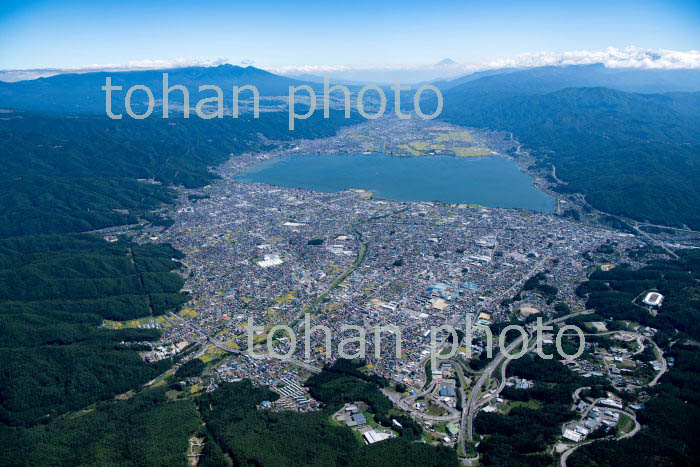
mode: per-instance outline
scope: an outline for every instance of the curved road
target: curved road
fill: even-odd
[[[625,411],[613,408],[606,407],[605,410],[617,413],[621,415],[625,415],[631,418],[635,425],[632,430],[616,439],[619,440],[635,436],[641,428],[640,424],[637,420],[635,415]],[[598,438],[594,440],[589,440],[573,446],[562,453],[560,460],[560,467],[566,467],[568,457],[578,448],[599,440]],[[588,414],[601,399],[599,398],[593,401],[580,417],[580,420],[585,419]],[[582,387],[573,392],[574,402],[580,399],[580,391],[591,387]],[[572,422],[566,422],[565,425]]]
[[[499,352],[497,356],[490,362],[474,385],[471,392],[468,403],[465,409],[468,413],[467,434],[467,439],[473,442],[473,420],[480,406],[488,400],[482,401],[478,397],[486,380],[490,377],[493,372],[506,358],[504,354]],[[559,318],[553,319],[542,324],[546,325],[561,322],[578,315],[591,313],[593,310],[584,310],[584,311],[573,313]],[[506,348],[508,354],[511,354],[514,349],[521,346],[522,336],[520,336]],[[501,391],[505,383],[505,379],[504,377],[499,387]],[[508,364],[504,362],[504,367],[501,374],[505,376],[505,365]],[[496,393],[500,392],[498,389]]]
[[[642,342],[645,340],[649,342],[654,348],[656,356],[661,365],[661,368],[654,378],[648,384],[648,386],[652,386],[656,385],[661,377],[668,371],[668,367],[666,359],[663,356],[663,352],[652,339],[644,335],[630,331],[616,331],[607,331],[599,333],[584,333],[584,336],[599,336],[610,335],[618,333],[625,333],[635,337],[641,348],[632,354],[636,355],[642,352],[645,348]],[[573,336],[568,334],[564,334],[564,336]]]
[[[636,426],[630,432],[623,435],[615,440],[619,440],[627,438],[632,437],[641,429],[641,426],[634,416],[628,412],[621,410],[610,408],[605,409],[617,413],[626,415],[632,419]],[[604,438],[589,440],[582,443],[576,445],[563,452],[560,461],[560,467],[566,467],[568,457],[577,449],[583,446],[587,445]],[[595,401],[591,406],[595,405]]]

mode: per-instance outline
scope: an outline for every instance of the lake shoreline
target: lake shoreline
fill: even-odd
[[[262,183],[282,187],[306,189],[329,193],[357,189],[370,191],[375,199],[404,202],[438,202],[449,204],[478,205],[491,208],[528,209],[545,213],[555,213],[555,199],[538,188],[533,177],[522,171],[521,167],[509,158],[497,156],[463,157],[451,155],[422,157],[397,156],[378,153],[331,153],[327,154],[283,154],[270,157],[250,165],[234,177],[241,183]]]

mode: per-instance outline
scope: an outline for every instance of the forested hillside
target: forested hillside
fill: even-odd
[[[14,109],[1,113],[0,192],[0,370],[0,440],[7,448],[2,465],[185,465],[188,438],[201,428],[195,404],[187,398],[169,403],[162,389],[144,389],[143,384],[173,368],[170,358],[147,365],[137,353],[159,338],[158,330],[133,328],[111,330],[101,326],[104,319],[122,321],[174,311],[190,298],[180,291],[184,281],[175,272],[183,255],[168,245],[140,245],[123,238],[113,243],[88,231],[144,221],[164,222],[155,211],[174,201],[176,187],[199,188],[217,179],[210,170],[235,154],[267,148],[268,141],[332,135],[341,126],[357,122],[357,117],[347,119],[333,111],[329,120],[319,115],[299,121],[293,134],[287,130],[287,113],[262,113],[260,120],[249,117],[208,121],[180,118],[117,121],[87,113],[37,113]],[[204,365],[197,359],[174,374],[198,376]],[[130,392],[137,392],[130,400],[114,400],[115,396]],[[330,441],[321,436],[317,440],[317,448]],[[66,100],[76,91],[68,88]]]
[[[129,329],[114,331],[99,327],[103,319],[122,320],[163,313],[184,303],[189,298],[179,292],[183,280],[171,271],[180,266],[170,258],[182,256],[168,245],[137,245],[123,241],[108,243],[98,236],[84,235],[33,236],[0,240],[0,422],[11,425],[27,425],[48,421],[61,414],[132,389],[163,372],[172,363],[145,364],[129,343],[154,340],[160,333],[149,329]]]
[[[528,68],[506,68],[482,71],[451,80],[436,82],[441,89],[454,91],[459,94],[489,95],[493,96],[546,94],[566,88],[601,87],[611,88],[627,92],[646,93],[691,92],[700,90],[700,72],[696,69],[663,69],[608,67],[601,63],[597,64],[558,66],[543,66]]]
[[[650,398],[638,415],[638,420],[643,426],[642,430],[632,438],[616,441],[598,441],[577,450],[568,460],[568,464],[575,467],[593,465],[609,466],[633,464],[644,466],[672,465],[687,466],[697,465],[700,454],[700,431],[696,421],[700,415],[700,350],[697,344],[700,333],[697,316],[700,311],[700,253],[693,250],[681,252],[680,260],[654,263],[638,271],[618,267],[608,272],[598,271],[578,289],[580,293],[589,295],[588,306],[596,307],[596,313],[613,319],[635,321],[661,330],[653,339],[665,349],[664,358],[674,357],[675,363],[661,379],[659,384],[648,389]],[[662,307],[657,315],[653,316],[632,301],[641,291],[652,289],[660,290],[665,297]]]
[[[197,401],[212,439],[236,465],[298,465],[301,458],[306,465],[330,466],[443,466],[458,466],[456,453],[451,449],[412,442],[420,437],[421,429],[416,425],[417,431],[410,429],[416,423],[409,417],[392,408],[392,403],[379,390],[379,381],[356,370],[360,363],[341,360],[308,381],[313,396],[327,405],[321,412],[302,414],[287,412],[276,413],[254,409],[262,400],[274,400],[279,396],[265,388],[255,388],[247,381],[226,384]],[[397,419],[404,427],[399,437],[371,446],[365,446],[349,428],[331,423],[331,414],[342,407],[342,402],[363,401],[367,403],[376,420],[387,428],[393,427],[391,418]],[[216,465],[209,458],[204,465]]]
[[[86,410],[71,413],[50,423],[27,428],[8,428],[0,425],[0,441],[6,448],[4,465],[30,466],[41,465],[153,465],[158,466],[185,465],[189,438],[196,435],[204,444],[198,466],[254,465],[381,466],[458,466],[457,456],[451,449],[412,442],[422,433],[412,429],[413,419],[393,409],[391,402],[379,391],[380,381],[357,370],[360,362],[339,361],[334,367],[324,369],[311,383],[317,391],[333,398],[318,397],[327,406],[319,412],[301,414],[290,411],[274,412],[256,408],[263,400],[274,401],[279,396],[267,388],[253,386],[249,380],[222,384],[216,391],[192,398],[171,388],[178,387],[178,376],[166,378],[160,387],[145,389],[127,400],[102,402]],[[377,419],[386,427],[393,427],[391,418],[397,419],[403,426],[398,437],[373,446],[366,446],[350,428],[331,422],[331,416],[340,401],[366,401],[377,416],[382,415],[377,410],[382,406],[391,419]]]
[[[182,85],[189,90],[191,107],[200,99],[215,95],[213,91],[199,92],[198,87],[202,85],[216,85],[220,87],[226,100],[231,99],[233,86],[255,85],[261,96],[288,96],[288,87],[306,84],[319,88],[318,83],[309,83],[273,74],[252,66],[243,67],[226,64],[209,67],[194,66],[161,70],[147,70],[77,73],[66,73],[44,78],[9,83],[0,81],[0,108],[11,108],[38,111],[48,111],[60,114],[70,113],[105,114],[105,92],[100,88],[106,84],[106,78],[110,76],[112,85],[123,87],[112,92],[112,109],[118,113],[124,113],[124,101],[127,90],[133,85],[147,86],[153,94],[155,103],[159,107],[163,94],[163,73],[168,73],[168,86]],[[140,113],[144,111],[147,97],[143,91],[135,92],[131,103],[135,112]],[[174,89],[169,95],[169,103],[183,106],[183,93]],[[241,91],[241,99],[247,98],[249,91]]]
[[[357,118],[346,119],[334,111],[328,120],[318,114],[307,120],[300,120],[294,133],[287,131],[287,113],[264,113],[259,120],[249,116],[238,119],[210,120],[174,118],[166,120],[156,117],[144,120],[111,120],[105,116],[85,115],[77,116],[35,114],[19,112],[5,113],[0,122],[0,138],[4,143],[0,156],[0,181],[4,188],[0,194],[0,238],[21,235],[80,232],[133,223],[164,202],[173,200],[172,186],[201,187],[216,178],[209,169],[224,162],[230,155],[265,148],[263,137],[274,140],[287,140],[293,137],[306,138],[326,136],[334,133],[340,126],[355,123]]]
[[[518,403],[505,414],[497,413],[481,413],[475,420],[477,433],[487,435],[477,448],[481,456],[480,463],[486,466],[529,466],[551,465],[556,459],[545,447],[553,444],[561,433],[561,424],[572,419],[571,404],[571,395],[578,387],[585,386],[603,387],[605,382],[604,378],[583,378],[555,360],[545,360],[531,354],[513,361],[508,367],[508,376],[516,376],[536,381],[534,387],[525,390],[506,387],[503,392],[503,397]],[[544,347],[545,352],[555,351],[553,344]],[[573,345],[567,342],[563,344],[571,346],[573,351]]]
[[[32,466],[63,465],[108,465],[131,466],[144,465],[170,467],[187,465],[185,454],[188,448],[188,438],[201,427],[196,407],[188,400],[168,402],[165,397],[166,388],[145,391],[128,400],[102,403],[91,409],[73,414],[46,425],[41,425],[28,429],[13,429],[0,427],[0,441],[5,447],[2,465]]]
[[[594,207],[611,213],[660,224],[700,228],[700,138],[696,129],[700,126],[700,92],[654,94],[639,94],[601,87],[568,87],[605,85],[621,88],[634,87],[622,78],[619,83],[589,71],[590,76],[553,67],[527,71],[516,72],[482,78],[447,89],[444,98],[445,106],[441,117],[453,123],[502,130],[513,133],[537,158],[541,167],[556,167],[557,177],[567,183],[558,187],[561,191],[583,193]],[[700,89],[700,80],[692,73],[686,77],[688,86],[695,78]]]
[[[700,250],[681,250],[677,261],[656,261],[636,271],[623,265],[606,272],[598,270],[591,274],[589,280],[578,287],[577,294],[587,297],[587,307],[596,309],[596,313],[606,318],[617,320],[626,320],[657,328],[660,332],[656,339],[665,342],[685,337],[700,339],[700,323],[698,316],[700,309]],[[665,296],[662,310],[655,316],[634,300],[642,293],[652,289],[657,290]]]

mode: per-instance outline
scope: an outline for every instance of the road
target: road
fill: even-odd
[[[669,248],[668,248],[664,242],[658,241],[642,230],[636,226],[631,226],[639,235],[643,237],[647,240],[653,245],[657,246],[663,249],[667,253],[675,259],[679,258],[677,254]]]
[[[562,453],[562,455],[560,459],[560,466],[562,467],[566,467],[566,463],[568,458],[574,451],[580,447],[585,445],[590,444],[596,440],[589,440],[575,446],[569,449]]]
[[[584,386],[579,388],[574,391],[573,396],[574,403],[578,400],[580,399],[580,392],[585,389],[590,389],[592,388],[588,386]]]
[[[605,410],[624,415],[631,418],[635,425],[631,431],[615,439],[618,440],[633,437],[638,433],[641,428],[641,426],[637,420],[635,415],[627,411],[606,407]],[[560,460],[560,467],[566,467],[568,457],[578,448],[599,440],[600,439],[590,440],[575,445],[562,453]],[[591,411],[602,398],[598,398],[593,401],[581,415],[580,420],[584,420]],[[574,391],[573,395],[574,403],[580,400],[580,392],[585,389],[590,389],[590,387],[580,387]],[[562,425],[562,430],[565,425],[572,422],[567,422]]]
[[[404,398],[398,393],[382,389],[382,392],[398,407],[410,413],[415,417],[423,420],[438,421],[452,421],[457,419],[461,416],[459,412],[446,406],[441,406],[450,412],[446,415],[430,415],[426,413],[417,412],[414,408],[414,404],[417,399],[430,393],[435,387],[436,383],[434,380],[426,389],[415,393],[414,395]]]
[[[552,164],[552,170],[551,174],[555,181],[560,184],[565,185],[568,183],[559,179],[556,174],[556,168],[554,164]]]
[[[458,439],[458,443],[463,453],[466,453],[465,448],[465,432],[463,428],[467,420],[467,412],[464,408],[467,400],[465,389],[466,385],[466,379],[461,364],[455,361],[451,360],[449,361],[454,368],[460,381],[459,396],[463,407],[460,416],[460,431]]]
[[[482,303],[479,309],[487,309],[490,304],[497,300],[501,300],[506,297],[511,295],[515,289],[521,286],[526,281],[540,270],[547,260],[547,255],[532,267],[532,268],[510,287],[501,293],[494,296]],[[466,441],[467,436],[464,435],[465,425],[464,420],[468,418],[469,431],[468,436],[469,441],[473,441],[472,426],[473,414],[469,412],[470,405],[473,401],[475,392],[472,388],[468,404],[463,407],[460,439]],[[399,397],[390,397],[397,406],[412,413],[414,412],[412,404],[415,399],[428,392],[424,390],[407,399],[402,399]],[[436,416],[427,416],[424,414],[414,414],[422,419],[437,420],[451,420],[458,417],[441,418],[436,418]],[[485,372],[477,383],[480,389],[487,376]],[[461,318],[455,318],[446,324],[456,326]],[[427,356],[418,363],[420,367],[425,368],[425,362],[430,358]],[[439,344],[437,351],[443,348],[446,343],[447,337]],[[495,368],[497,365],[490,369],[489,375]],[[474,320],[478,316],[478,312],[474,314]],[[508,347],[509,353],[513,349]],[[520,339],[511,345],[517,344]],[[494,363],[492,362],[487,369]]]
[[[641,428],[641,426],[634,415],[622,410],[607,407],[604,409],[621,415],[625,415],[631,418],[635,425],[635,427],[629,432],[615,439],[619,440],[635,436]],[[562,453],[560,460],[560,467],[566,467],[568,457],[577,449],[581,447],[606,438],[599,438],[601,439],[590,440],[577,444]],[[585,414],[587,414],[600,399],[596,399],[589,407]],[[580,388],[576,391],[579,391],[584,388]],[[581,417],[581,419],[585,418],[585,415]]]
[[[215,347],[228,353],[237,354],[243,353],[241,350],[227,346],[225,342],[222,342],[213,336],[212,336],[191,321],[187,321],[175,314],[171,314],[170,317],[164,314],[164,318],[172,324],[177,324],[172,318],[176,319],[182,323],[186,323],[201,336],[214,345]],[[321,372],[323,369],[293,358],[288,358],[284,360],[293,365],[306,370],[312,373],[317,374]]]
[[[657,384],[659,380],[668,370],[668,366],[666,360],[663,356],[663,352],[656,344],[652,339],[646,338],[650,342],[651,342],[655,349],[657,356],[661,363],[661,368],[659,372],[649,384],[649,386],[653,386]]]
[[[636,338],[641,348],[632,354],[635,355],[641,353],[644,349],[643,341],[648,341],[654,348],[657,359],[660,362],[661,368],[652,380],[648,384],[648,386],[655,386],[663,375],[668,371],[668,367],[666,359],[663,356],[663,352],[652,339],[644,335],[630,331],[604,331],[606,332],[594,333],[585,333],[584,336],[600,336],[611,335],[619,333],[625,333]],[[575,334],[564,334],[564,336],[572,336]]]
[[[504,361],[504,367],[502,370],[502,380],[499,388],[491,396],[484,399],[479,397],[485,382],[490,377],[493,372],[506,358],[504,354],[499,351],[496,357],[490,362],[474,385],[465,409],[468,413],[468,417],[466,429],[467,433],[466,439],[473,442],[473,420],[479,408],[502,390],[505,384],[505,367],[508,363]],[[557,323],[578,315],[583,314],[591,313],[592,309],[574,313],[555,319],[550,320],[542,324],[547,325]],[[506,348],[508,354],[512,354],[513,350],[521,346],[522,336],[520,336]]]

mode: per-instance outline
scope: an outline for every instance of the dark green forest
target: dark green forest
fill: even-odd
[[[242,67],[229,64],[223,64],[216,66],[200,66],[180,67],[163,70],[139,70],[79,73],[64,73],[50,77],[12,82],[0,82],[0,107],[7,108],[52,112],[58,114],[105,114],[105,102],[106,94],[101,88],[109,76],[114,86],[122,86],[123,90],[112,92],[111,107],[116,113],[125,113],[124,105],[126,89],[137,84],[146,85],[152,92],[158,108],[163,94],[163,72],[168,73],[168,86],[181,85],[188,89],[191,106],[204,97],[211,97],[211,92],[199,92],[198,87],[203,84],[215,84],[220,87],[226,101],[230,102],[234,86],[255,85],[261,96],[271,96],[283,103],[283,96],[288,96],[289,87],[307,83],[319,93],[323,92],[321,83],[310,83],[272,73],[253,66]],[[135,112],[142,113],[147,106],[145,93],[134,93],[131,103]],[[174,91],[169,94],[169,103],[183,105],[183,92]],[[156,108],[154,115],[161,114],[161,109]]]
[[[512,361],[507,368],[507,375],[520,377],[535,381],[534,387],[527,389],[504,388],[501,396],[512,401],[538,401],[539,408],[520,406],[513,407],[506,415],[495,413],[481,413],[475,420],[475,430],[486,438],[478,445],[482,465],[498,466],[549,465],[556,460],[545,448],[551,446],[561,433],[561,424],[572,419],[574,415],[571,411],[571,395],[579,387],[603,383],[577,375],[556,360],[546,360],[529,354],[522,358]],[[545,346],[543,350],[546,354],[555,352],[554,346]]]
[[[595,307],[598,315],[618,320],[631,320],[660,330],[653,339],[665,349],[664,357],[674,357],[676,363],[660,380],[658,385],[647,389],[650,397],[637,417],[643,428],[635,437],[617,441],[598,441],[577,450],[568,460],[568,466],[607,466],[632,464],[646,466],[672,465],[687,466],[697,465],[700,454],[700,431],[696,422],[700,416],[700,349],[696,344],[699,336],[698,317],[700,309],[700,254],[697,250],[679,251],[679,261],[657,261],[637,271],[622,267],[606,272],[598,270],[577,291],[588,296],[588,305]],[[639,294],[653,288],[665,295],[663,305],[656,316],[632,302]]]
[[[0,426],[0,441],[6,448],[1,465],[129,465],[185,465],[188,439],[193,435],[203,438],[205,443],[199,462],[200,466],[260,465],[281,466],[306,465],[329,466],[458,466],[457,457],[451,449],[412,442],[415,438],[413,433],[401,433],[400,437],[367,447],[350,428],[333,423],[330,417],[337,407],[335,400],[368,400],[375,398],[383,408],[391,408],[391,402],[379,392],[378,382],[360,372],[345,372],[349,367],[357,368],[357,364],[341,361],[337,366],[325,369],[313,382],[315,389],[327,394],[337,392],[334,400],[323,400],[327,405],[323,411],[303,414],[289,411],[275,412],[256,408],[264,400],[274,401],[279,396],[267,388],[254,386],[249,380],[223,384],[216,391],[197,397],[172,400],[166,396],[167,387],[146,389],[126,400],[101,402],[86,410],[70,413],[50,423],[27,428],[11,428]],[[397,413],[391,416],[403,423],[411,418]],[[363,388],[361,395],[353,385]]]
[[[587,307],[596,309],[597,314],[609,319],[633,321],[660,330],[655,340],[664,344],[683,337],[700,338],[700,321],[698,317],[700,310],[700,250],[684,250],[678,252],[679,260],[656,261],[636,271],[623,265],[606,272],[597,269],[577,290],[577,294],[588,298]],[[651,315],[646,307],[642,306],[639,295],[653,289],[657,290],[666,297],[656,317]]]
[[[75,234],[59,236],[32,236],[0,240],[0,422],[11,425],[29,425],[39,422],[47,422],[66,411],[75,410],[134,388],[159,374],[171,365],[168,361],[157,364],[145,364],[129,343],[158,339],[159,332],[148,329],[127,329],[115,331],[99,327],[103,319],[124,320],[163,313],[184,303],[189,298],[179,292],[183,280],[171,271],[180,266],[171,258],[183,256],[168,245],[139,245],[123,241],[109,243],[99,236]]]
[[[0,464],[10,466],[72,466],[79,465],[108,466],[187,466],[185,454],[188,448],[188,438],[199,430],[201,424],[196,408],[190,400],[184,400],[168,402],[164,395],[165,389],[155,389],[141,392],[128,400],[105,402],[92,408],[63,417],[48,424],[26,429],[0,427],[0,441],[4,447],[4,454]]]
[[[140,120],[112,120],[104,116],[86,115],[71,116],[14,112],[0,121],[0,140],[4,141],[0,155],[0,179],[3,189],[0,193],[0,238],[25,235],[83,232],[113,226],[136,223],[139,217],[146,218],[152,210],[174,200],[173,186],[195,188],[210,184],[216,177],[209,169],[224,162],[231,155],[265,148],[267,139],[286,141],[292,137],[305,138],[329,136],[341,126],[358,122],[356,115],[347,120],[335,111],[328,120],[318,113],[306,120],[299,120],[293,135],[287,129],[287,114],[282,112],[265,113],[258,119],[242,116],[238,119],[206,120],[177,117]]]
[[[697,129],[700,125],[700,93],[638,94],[603,88],[569,88],[543,94],[487,89],[454,88],[445,94],[445,110],[440,117],[454,123],[510,131],[535,155],[540,168],[548,170],[555,165],[557,177],[567,183],[556,188],[561,191],[583,193],[590,204],[603,211],[664,225],[700,227],[700,141]]]
[[[337,364],[312,377],[307,383],[313,396],[325,404],[324,411],[303,414],[285,411],[279,413],[254,409],[262,400],[275,400],[278,396],[266,388],[256,388],[248,381],[226,384],[198,400],[202,417],[211,436],[236,465],[299,466],[301,458],[304,465],[327,466],[454,466],[458,465],[456,454],[451,449],[413,442],[421,432],[414,432],[410,424],[415,424],[410,417],[393,411],[391,402],[379,390],[379,381],[352,370],[359,365],[340,359]],[[330,416],[343,405],[343,402],[362,401],[367,403],[377,422],[391,428],[391,417],[406,425],[399,437],[366,447],[349,428],[331,423]]]
[[[203,361],[198,358],[193,358],[180,366],[175,372],[174,377],[175,380],[180,380],[193,377],[200,376],[207,365]]]

